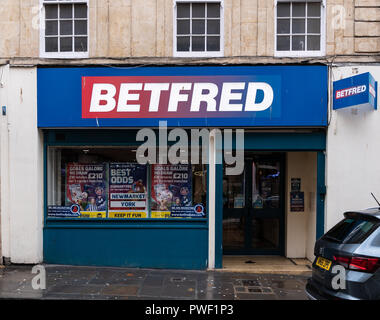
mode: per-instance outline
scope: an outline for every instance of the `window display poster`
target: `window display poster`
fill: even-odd
[[[152,218],[185,217],[204,217],[204,208],[202,204],[193,205],[192,200],[192,171],[190,165],[152,164],[151,175],[152,179],[151,196],[151,202]]]
[[[74,209],[73,205],[79,206],[80,217],[89,218],[98,218],[96,217],[106,218],[107,203],[106,184],[106,179],[105,164],[90,164],[68,163],[66,167],[66,205]]]
[[[147,218],[147,166],[134,163],[109,163],[109,209],[108,214],[109,218]]]
[[[304,192],[297,191],[293,191],[291,192],[290,193],[290,211],[293,212],[304,212]]]
[[[234,206],[235,210],[237,208],[244,208],[244,195],[242,194],[237,194],[236,196],[235,194],[234,201]]]
[[[291,178],[291,191],[294,192],[292,191],[296,192],[301,190],[301,178]]]

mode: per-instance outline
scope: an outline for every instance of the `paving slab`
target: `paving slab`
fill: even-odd
[[[46,273],[46,290],[35,290],[32,286],[32,280],[35,275],[31,271],[33,266],[11,266],[3,268],[0,277],[0,299],[40,299],[63,300],[132,300],[137,299],[148,300],[205,300],[307,300],[304,290],[308,276],[292,274],[274,274],[235,272],[168,270],[117,268],[109,268],[44,265]]]
[[[101,292],[102,295],[115,296],[137,296],[138,290],[139,290],[139,286],[133,285],[109,285],[111,286],[106,286]]]

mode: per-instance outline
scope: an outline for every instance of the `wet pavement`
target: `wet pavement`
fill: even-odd
[[[46,272],[46,289],[36,290],[32,288],[32,279],[37,275],[32,273],[32,265],[16,266],[12,265],[0,269],[0,299],[64,299],[131,300],[139,299],[146,300],[185,300],[189,299],[194,300],[307,300],[304,290],[308,275],[300,275],[259,274],[209,271],[195,271],[173,270],[85,267],[48,265],[44,265]]]

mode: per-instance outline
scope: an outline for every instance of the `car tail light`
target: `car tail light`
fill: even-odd
[[[378,258],[355,257],[354,257],[334,256],[334,260],[339,264],[350,270],[355,270],[364,272],[373,273],[380,267],[380,259]]]
[[[348,268],[350,263],[350,258],[348,257],[338,256],[334,256],[334,260],[339,264],[345,267],[346,268]]]
[[[359,270],[369,272],[375,272],[380,266],[379,261],[380,259],[374,258],[368,258],[352,257],[351,262],[349,268],[355,270]]]

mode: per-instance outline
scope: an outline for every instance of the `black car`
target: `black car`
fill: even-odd
[[[306,288],[306,292],[309,298],[315,300],[328,300],[332,299],[337,300],[343,299],[348,300],[380,300],[380,208],[367,209],[367,210],[344,213],[344,219],[341,221],[318,240],[315,245],[314,254],[316,257],[313,263],[312,276],[308,281]],[[344,285],[335,278],[341,274],[345,277]],[[338,273],[339,268],[335,267],[337,264],[344,267],[339,269],[344,271]],[[340,288],[336,288],[338,283]]]

